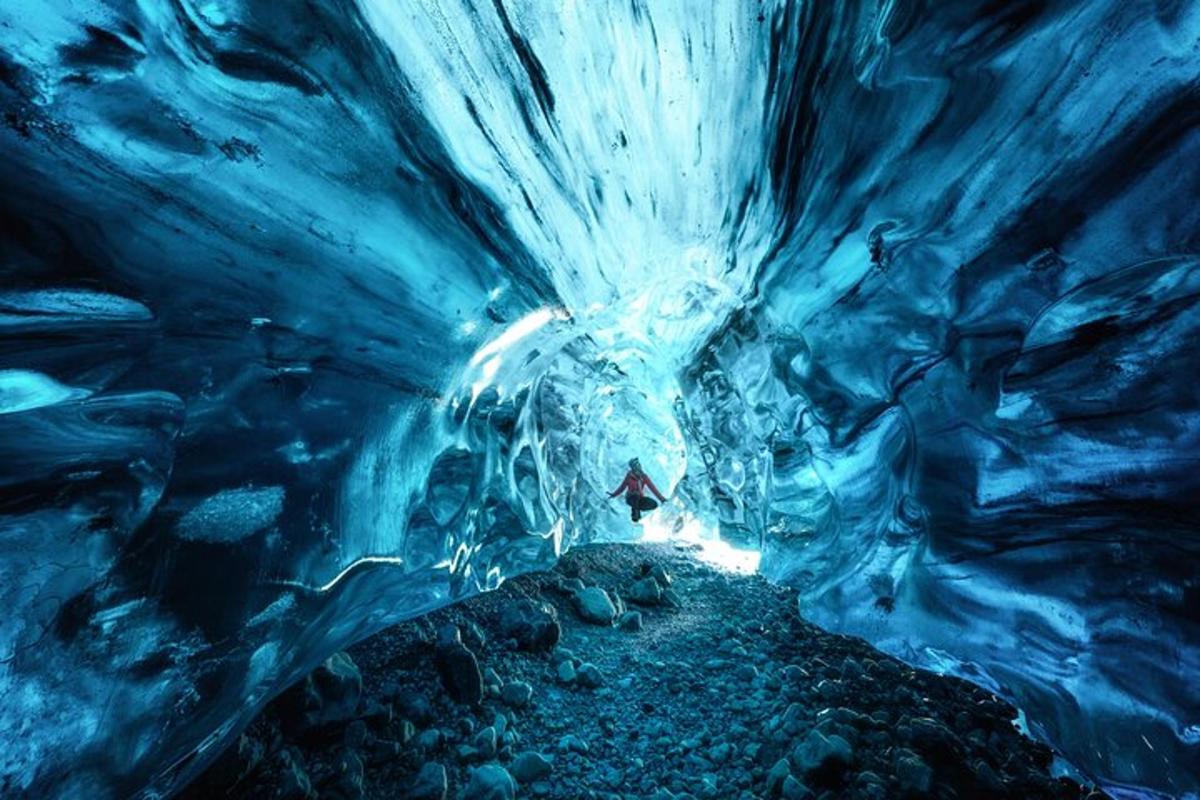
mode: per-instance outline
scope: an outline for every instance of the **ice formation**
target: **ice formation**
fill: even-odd
[[[810,617],[924,666],[968,676],[1011,697],[1071,767],[1133,797],[1200,792],[1200,547],[1196,534],[1200,263],[1200,4],[1167,0],[1070,2],[538,2],[534,0],[101,0],[87,4],[38,0],[0,6],[1,265],[0,507],[0,795],[157,797],[197,774],[266,700],[333,650],[372,631],[548,563],[574,542],[635,537],[621,506],[604,498],[635,454],[672,498],[653,524],[761,552],[764,573],[802,588]]]

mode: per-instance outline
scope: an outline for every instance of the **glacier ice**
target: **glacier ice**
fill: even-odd
[[[1073,767],[1133,796],[1200,793],[1200,548],[1196,537],[1200,208],[1200,5],[1170,0],[967,3],[879,2],[543,3],[532,0],[144,0],[0,5],[0,266],[0,592],[8,610],[0,630],[0,791],[55,797],[161,796],[196,774],[267,700],[334,650],[377,629],[549,563],[573,543],[641,536],[606,494],[634,455],[671,496],[646,535],[701,530],[740,550],[761,550],[764,573],[800,587],[808,615],[923,666],[963,675],[1009,696]]]

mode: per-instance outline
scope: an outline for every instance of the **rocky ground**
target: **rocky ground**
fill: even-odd
[[[401,798],[483,800],[514,798],[910,798],[1102,798],[1103,794],[1048,775],[1052,752],[1015,730],[1015,709],[970,683],[912,669],[857,640],[827,633],[803,621],[793,593],[756,577],[720,573],[696,561],[688,550],[668,545],[604,545],[573,550],[551,571],[510,580],[499,590],[387,630],[330,659],[270,705],[230,751],[183,794],[188,798]]]

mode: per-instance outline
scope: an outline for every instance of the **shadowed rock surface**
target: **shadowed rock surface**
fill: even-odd
[[[513,579],[498,590],[386,630],[337,656],[339,664],[351,659],[361,672],[363,700],[354,718],[298,731],[284,721],[295,689],[271,704],[232,750],[183,794],[186,799],[279,797],[402,798],[481,800],[489,798],[863,798],[1103,798],[1049,773],[1053,753],[1014,728],[1015,709],[968,682],[909,668],[857,639],[826,633],[802,619],[795,592],[760,578],[719,572],[695,559],[691,548],[675,545],[599,545],[570,552],[553,570]],[[455,702],[458,683],[438,667],[447,631],[460,631],[453,644],[477,656],[485,687],[482,703]],[[602,595],[617,609],[635,594],[643,598],[640,627],[598,624],[591,603]],[[525,635],[537,619],[560,627],[556,644],[531,648]],[[652,603],[645,580],[661,587]]]

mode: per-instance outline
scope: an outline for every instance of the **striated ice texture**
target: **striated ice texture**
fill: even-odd
[[[158,797],[198,774],[267,700],[332,651],[371,632],[550,563],[572,543],[680,533],[762,550],[762,571],[801,588],[806,614],[922,666],[966,676],[1011,698],[1071,768],[1131,797],[1200,793],[1200,448],[1200,4],[1170,0],[1015,2],[542,2],[538,0],[95,0],[0,4],[0,600],[0,796]],[[607,494],[637,455],[670,500],[639,529]]]

